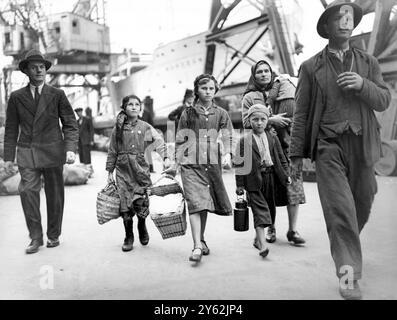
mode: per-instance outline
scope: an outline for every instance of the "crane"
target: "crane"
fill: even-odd
[[[109,72],[110,50],[109,29],[106,25],[105,14],[105,0],[77,0],[69,13],[48,14],[48,6],[44,8],[42,0],[0,0],[0,23],[3,27],[4,39],[3,51],[5,55],[13,58],[13,63],[3,69],[4,92],[6,102],[12,89],[11,75],[13,71],[17,69],[17,64],[30,49],[38,49],[54,61],[52,68],[48,72],[50,84],[54,86],[76,88],[69,90],[71,100],[75,99],[78,87],[97,90],[98,94],[98,106],[101,95],[101,79]]]

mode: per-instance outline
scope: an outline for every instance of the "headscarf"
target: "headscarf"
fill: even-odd
[[[264,105],[260,104],[253,104],[249,109],[247,115],[248,118],[250,118],[252,114],[257,113],[265,114],[268,119],[270,115],[270,109]]]
[[[274,80],[274,76],[273,71],[270,65],[267,61],[263,60],[259,60],[256,64],[251,67],[251,75],[248,82],[244,95],[250,92],[254,91],[258,91],[263,93],[265,98],[266,96],[265,91],[266,91],[270,90],[273,85]],[[256,71],[259,65],[262,65],[260,64],[265,64],[270,67],[269,68],[271,73],[271,80],[270,82],[265,88],[260,85],[256,79],[255,76]]]

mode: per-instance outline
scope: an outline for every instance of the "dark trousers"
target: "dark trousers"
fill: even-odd
[[[41,176],[44,176],[44,188],[46,197],[47,213],[47,237],[50,239],[56,239],[60,236],[62,223],[64,203],[64,193],[63,170],[63,166],[58,167],[37,169],[23,168],[19,166],[19,170],[21,177],[21,181],[19,185],[19,191],[26,222],[31,240],[42,240],[43,234],[41,222],[40,205]]]
[[[274,171],[270,172],[262,172],[262,186],[260,191],[251,191],[247,192],[247,198],[253,214],[253,219],[255,228],[260,226],[267,227],[275,223],[276,215],[275,195],[274,178]]]
[[[371,208],[377,190],[377,186],[373,166],[367,167],[363,162],[362,137],[348,133],[336,138],[319,139],[316,157],[316,172],[320,199],[325,219],[333,259],[335,263],[337,276],[341,277],[346,271],[341,266],[352,266],[355,279],[360,279],[362,271],[362,255],[359,235],[368,220]]]
[[[79,157],[80,163],[87,164],[91,164],[91,156],[90,152],[91,150],[91,146],[86,144],[82,144],[81,141],[79,141],[78,146],[79,153]]]

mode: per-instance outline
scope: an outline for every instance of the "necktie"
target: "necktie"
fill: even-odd
[[[35,103],[36,109],[39,103],[40,96],[38,87],[35,87],[35,95],[34,97]]]

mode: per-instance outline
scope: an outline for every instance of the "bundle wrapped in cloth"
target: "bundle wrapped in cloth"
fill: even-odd
[[[156,215],[165,216],[169,216],[180,210],[180,208],[184,203],[183,193],[177,193],[175,194],[169,194],[164,196],[160,196],[154,195],[150,197],[149,209],[152,216]]]
[[[183,191],[178,181],[173,176],[167,175],[163,175],[158,181],[154,183],[152,187],[148,190],[150,195],[149,200],[149,210],[151,218],[160,232],[163,239],[184,235],[186,232],[187,225],[186,218],[186,205]]]

